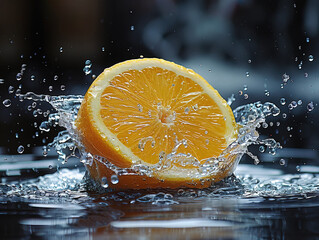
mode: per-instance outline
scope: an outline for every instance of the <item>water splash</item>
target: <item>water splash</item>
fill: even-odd
[[[260,140],[257,130],[269,115],[278,116],[280,112],[279,108],[275,104],[267,102],[263,104],[259,102],[249,104],[238,107],[234,111],[235,118],[240,127],[238,137],[218,158],[210,158],[200,161],[191,155],[177,152],[181,145],[187,146],[187,141],[183,139],[176,139],[175,148],[169,153],[162,152],[158,157],[159,162],[151,166],[147,166],[139,163],[133,164],[131,168],[120,168],[109,162],[104,158],[99,156],[95,156],[85,151],[77,132],[74,122],[84,96],[78,95],[62,95],[60,96],[38,95],[31,92],[25,94],[18,94],[20,100],[28,100],[48,102],[57,112],[50,113],[47,120],[41,123],[40,130],[47,132],[53,127],[60,126],[64,127],[66,130],[61,131],[48,146],[50,148],[55,148],[59,156],[57,159],[63,163],[67,162],[70,157],[75,157],[79,158],[81,162],[88,165],[92,165],[93,159],[100,162],[110,169],[115,173],[110,180],[105,179],[105,183],[102,183],[104,189],[110,186],[109,182],[116,185],[118,181],[118,176],[132,174],[151,176],[158,171],[175,173],[184,169],[185,166],[191,167],[185,175],[203,179],[207,177],[216,175],[221,169],[225,170],[229,168],[235,169],[242,156],[246,154],[254,160],[255,164],[259,163],[258,158],[248,151],[248,146],[253,144],[264,145],[267,147],[270,153],[275,154],[277,148],[281,148],[280,144],[273,139],[268,139]],[[153,147],[157,143],[151,138],[140,139],[139,148],[143,151],[146,144],[150,142]]]

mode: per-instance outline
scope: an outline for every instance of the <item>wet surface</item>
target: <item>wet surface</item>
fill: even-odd
[[[318,226],[319,222],[319,201],[317,176],[311,173],[303,172],[296,174],[287,174],[282,170],[247,164],[240,164],[236,172],[237,178],[233,177],[209,189],[199,190],[188,189],[172,190],[156,190],[96,193],[88,190],[87,185],[83,180],[84,168],[61,169],[57,172],[49,174],[38,169],[37,175],[45,174],[36,178],[26,177],[17,181],[16,176],[6,176],[2,178],[0,201],[0,232],[4,239],[151,239],[302,239],[313,239],[319,236]],[[283,187],[285,183],[295,187],[290,193]],[[283,178],[287,182],[279,182]],[[49,159],[37,161],[49,161]]]

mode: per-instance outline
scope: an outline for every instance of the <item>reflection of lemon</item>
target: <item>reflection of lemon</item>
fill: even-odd
[[[119,176],[119,182],[109,187],[120,189],[130,188],[134,189],[143,188],[150,188],[207,187],[213,181],[220,180],[231,173],[232,167],[225,167],[212,176],[198,175],[198,165],[204,163],[207,158],[218,157],[237,136],[237,128],[232,111],[225,101],[203,78],[191,70],[170,62],[158,59],[137,59],[123,62],[105,70],[93,83],[87,92],[80,108],[76,124],[86,150],[94,155],[98,155],[106,159],[110,163],[120,168],[130,168],[134,165],[140,164],[153,169],[153,175],[135,175],[134,170],[129,174]],[[115,173],[95,158],[92,166],[88,166],[91,175],[95,180],[100,181],[106,177],[110,181],[110,176]],[[165,154],[173,153],[176,149],[176,154],[171,155],[171,159],[165,163]],[[163,157],[161,165],[157,162]]]

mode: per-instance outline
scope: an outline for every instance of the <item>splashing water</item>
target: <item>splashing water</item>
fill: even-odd
[[[118,176],[132,173],[152,176],[155,171],[176,171],[179,165],[196,167],[190,169],[188,173],[194,177],[203,178],[206,176],[211,176],[222,169],[230,168],[235,169],[243,154],[247,154],[254,160],[255,164],[259,164],[259,159],[248,151],[248,146],[253,144],[264,145],[268,148],[270,153],[275,154],[277,149],[281,148],[280,144],[273,139],[267,139],[261,140],[256,129],[260,127],[265,121],[266,117],[279,115],[280,111],[276,105],[268,102],[263,104],[260,102],[253,103],[238,107],[233,111],[236,121],[240,126],[238,138],[217,158],[208,158],[202,164],[191,155],[183,154],[178,152],[178,148],[182,145],[188,144],[182,139],[177,142],[171,153],[161,152],[158,163],[151,166],[146,166],[142,164],[136,164],[129,168],[119,168],[100,156],[95,156],[85,151],[76,130],[74,123],[83,98],[81,95],[54,96],[46,95],[38,95],[31,92],[24,94],[18,94],[20,100],[44,101],[49,103],[57,111],[48,115],[48,119],[40,124],[39,129],[45,132],[56,126],[63,126],[66,130],[60,132],[48,146],[50,148],[55,148],[59,156],[58,160],[64,164],[71,157],[78,157],[83,164],[91,165],[94,159],[101,162],[114,171],[116,175],[113,175],[110,180],[112,184],[118,184]],[[142,151],[148,141],[153,145],[156,142],[150,137],[140,140],[139,147]],[[106,178],[105,183],[101,183],[103,189],[110,187]],[[234,96],[228,102],[230,105],[234,100]],[[44,147],[44,156],[48,148]]]

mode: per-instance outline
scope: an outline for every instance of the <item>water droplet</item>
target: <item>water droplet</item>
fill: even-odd
[[[102,47],[102,52],[106,51],[105,50],[105,47]]]
[[[85,63],[85,67],[84,65],[83,72],[86,74],[84,75],[88,75],[92,72],[91,68],[92,64],[90,60],[86,60]]]
[[[51,93],[53,90],[53,86],[50,85],[48,88],[48,89]]]
[[[246,85],[244,85],[243,88],[244,91],[247,91],[248,90],[248,86]]]
[[[17,149],[17,151],[20,155],[21,154],[24,152],[24,148],[21,144]]]
[[[193,110],[196,111],[198,110],[198,104],[194,104],[196,105],[192,106]]]
[[[302,69],[303,61],[300,61],[300,62],[298,66],[299,69]]]
[[[14,87],[13,86],[9,86],[8,90],[9,94],[12,94],[14,91]]]
[[[188,108],[190,107],[186,107],[184,111],[186,115],[187,114],[188,114],[190,109]]]
[[[314,59],[313,55],[309,55],[308,60],[309,58],[309,60],[311,63]]]
[[[106,177],[102,177],[101,182],[101,186],[104,188],[108,188],[108,182]]]
[[[242,95],[243,93],[244,92],[240,90],[239,93],[239,95]]]
[[[286,99],[285,98],[281,98],[280,101],[281,105],[285,105],[286,103]]]
[[[306,40],[307,43],[311,42],[310,41],[309,37],[307,37]]]
[[[247,78],[248,76],[249,78],[250,74],[247,70],[246,75]]]
[[[252,62],[251,59],[248,59],[248,63],[250,64]]]
[[[55,81],[59,80],[58,79],[58,75],[55,75],[54,78]]]
[[[296,166],[296,171],[298,171],[298,173],[301,169],[299,165]]]
[[[244,94],[244,99],[248,99],[249,95],[248,97],[248,94]]]
[[[288,116],[287,115],[286,113],[283,113],[282,116],[284,119]]]
[[[302,100],[298,100],[297,104],[298,102],[298,105],[302,105]]]
[[[33,81],[35,80],[35,76],[33,75],[31,75],[30,80]]]
[[[292,101],[291,104],[293,108],[296,108],[297,106],[297,102],[296,101]]]
[[[283,164],[284,166],[286,162],[285,159],[280,159],[279,164],[283,166]]]
[[[144,58],[144,56],[142,55],[138,56],[141,58]]]
[[[16,78],[17,81],[20,81],[22,78],[22,74],[21,73],[17,73]]]
[[[131,31],[134,31],[135,29],[134,25],[133,24],[130,28]]]
[[[282,76],[282,79],[284,83],[287,83],[290,78],[291,77],[287,74],[285,72]]]
[[[53,166],[51,165],[48,166],[49,169],[53,169]]]
[[[265,96],[269,96],[270,94],[271,93],[267,90],[265,90]]]
[[[264,146],[260,146],[259,149],[259,150],[261,153],[265,152],[265,147]]]
[[[263,128],[268,128],[268,124],[265,122],[263,122],[262,125]]]
[[[313,110],[314,108],[314,103],[312,101],[308,103],[307,108],[307,109],[309,112]]]
[[[61,48],[59,50],[61,54],[63,51],[63,47],[59,47]]]
[[[308,73],[306,71],[304,74],[305,79],[306,78],[308,77]]]
[[[11,105],[11,100],[10,99],[6,99],[3,101],[3,105],[6,107],[12,106]]]
[[[60,87],[61,91],[64,91],[66,89],[65,85],[61,85]]]
[[[143,106],[141,104],[137,104],[138,109],[141,113],[143,110]]]
[[[116,184],[119,182],[118,176],[116,175],[112,175],[111,178],[111,183],[115,185]]]

